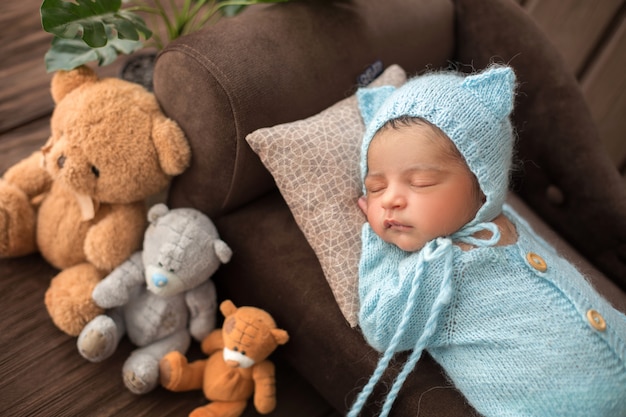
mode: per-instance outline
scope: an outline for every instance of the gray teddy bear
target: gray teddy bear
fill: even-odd
[[[220,265],[230,260],[232,252],[228,245],[220,239],[217,230],[210,219],[199,211],[189,208],[169,209],[163,204],[157,204],[148,211],[149,225],[144,236],[143,249],[114,270],[95,287],[92,297],[98,305],[109,310],[106,315],[100,315],[87,324],[79,336],[77,342],[78,350],[83,357],[92,362],[99,362],[109,357],[114,353],[121,338],[126,333],[131,341],[139,347],[130,354],[123,367],[123,380],[129,391],[138,394],[146,393],[157,386],[159,378],[159,361],[166,353],[175,350],[185,354],[193,338],[200,341],[215,328],[217,308],[216,288],[210,278]]]

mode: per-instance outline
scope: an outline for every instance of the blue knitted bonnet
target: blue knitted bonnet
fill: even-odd
[[[367,152],[372,139],[378,130],[390,120],[405,116],[422,118],[441,129],[454,143],[477,178],[481,189],[485,195],[486,201],[470,224],[490,221],[500,214],[507,192],[514,137],[509,117],[513,107],[515,82],[515,76],[511,67],[493,66],[483,72],[467,76],[453,72],[433,72],[414,78],[399,88],[391,86],[361,89],[357,93],[360,112],[367,126],[361,149],[361,176],[363,180],[367,173]]]

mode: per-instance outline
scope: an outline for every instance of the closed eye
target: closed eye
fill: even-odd
[[[407,181],[411,187],[416,188],[426,188],[434,186],[438,184],[442,181],[442,175],[440,171],[418,171],[420,172],[415,172],[408,176]]]
[[[376,178],[373,178],[369,177],[371,178],[366,178],[365,183],[365,188],[368,194],[374,194],[383,191],[387,188],[387,186],[386,182]]]
[[[386,187],[382,187],[382,186],[380,187],[372,187],[366,188],[367,193],[370,194],[375,194],[384,191]]]
[[[91,167],[91,171],[97,179],[98,177],[99,179],[100,173],[99,169],[95,166],[92,165]]]
[[[410,184],[412,186],[410,187],[419,188],[424,188],[431,187],[437,185],[437,183],[435,182],[414,182]]]

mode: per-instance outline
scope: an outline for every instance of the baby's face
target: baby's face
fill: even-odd
[[[368,173],[365,179],[366,195],[359,200],[359,204],[374,232],[387,242],[393,244],[406,251],[418,251],[431,239],[454,233],[474,218],[482,203],[482,197],[475,178],[464,161],[450,152],[449,147],[454,145],[448,139],[439,135],[429,126],[410,126],[396,129],[386,128],[377,133],[370,145],[368,152]]]

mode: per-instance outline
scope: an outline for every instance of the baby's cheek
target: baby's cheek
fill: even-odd
[[[438,203],[430,206],[428,216],[431,220],[431,224],[440,226],[441,230],[439,234],[443,236],[451,234],[457,231],[472,219],[471,213],[473,209],[473,205],[459,195],[455,195],[439,201]]]

